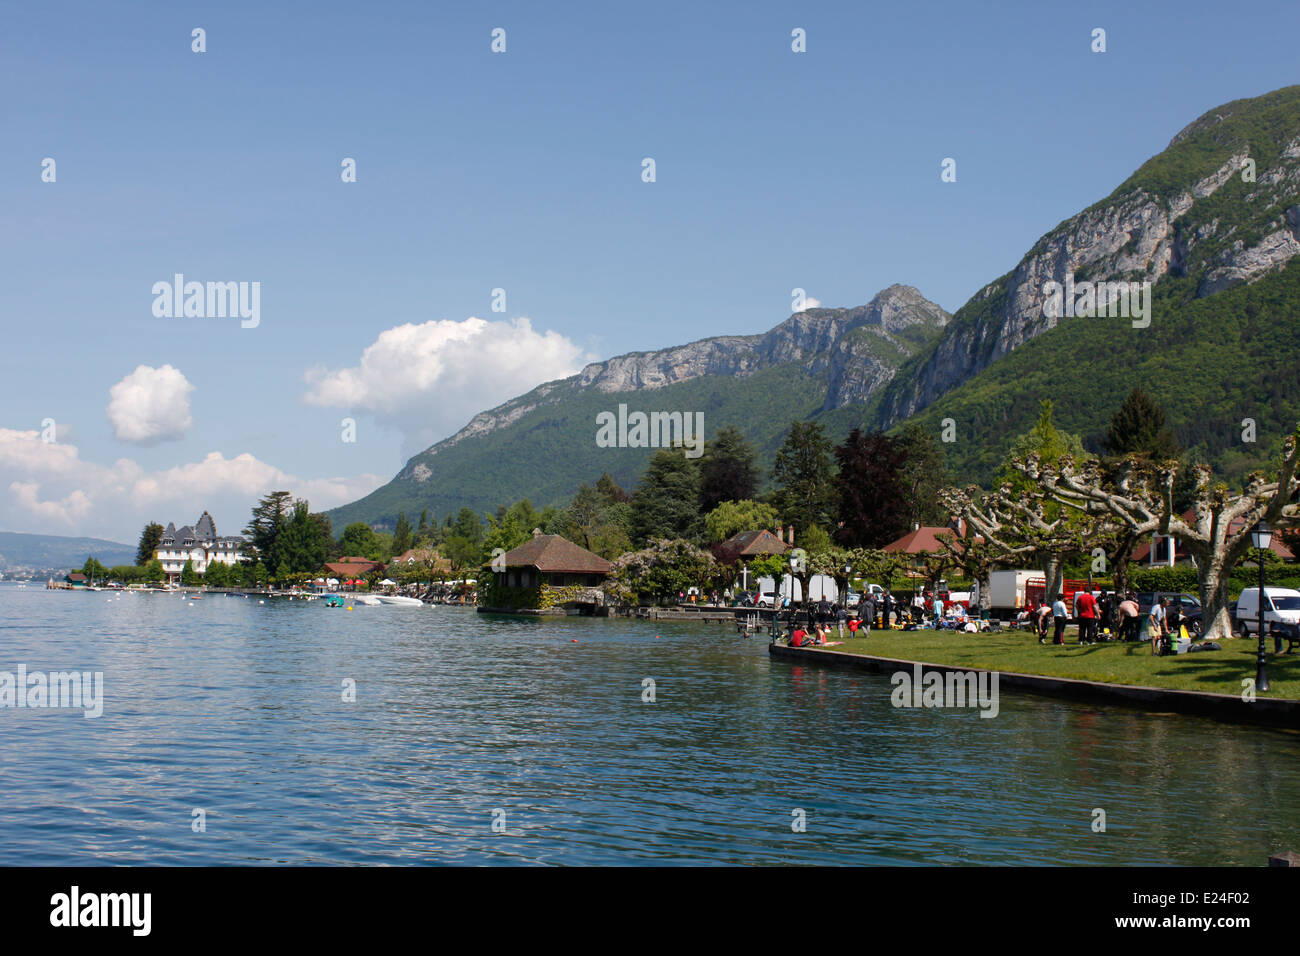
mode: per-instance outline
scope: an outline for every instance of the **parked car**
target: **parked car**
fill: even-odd
[[[1147,616],[1154,603],[1161,598],[1168,598],[1172,606],[1176,602],[1182,614],[1182,622],[1187,628],[1190,636],[1196,640],[1203,632],[1203,608],[1198,596],[1183,592],[1138,592],[1137,597],[1142,623],[1142,633],[1145,638]]]
[[[1266,632],[1273,623],[1293,627],[1300,624],[1300,591],[1287,588],[1266,586],[1263,590],[1265,595],[1264,622]],[[1234,620],[1244,634],[1248,634],[1258,627],[1259,601],[1259,587],[1243,589],[1234,608]]]

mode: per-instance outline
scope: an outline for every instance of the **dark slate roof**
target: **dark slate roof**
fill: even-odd
[[[177,530],[173,523],[169,523],[159,542],[160,546],[174,546],[189,541],[206,544],[213,543],[242,545],[245,539],[239,535],[216,536],[214,521],[206,510],[195,526],[184,526]]]
[[[215,526],[213,520],[208,512],[204,511],[195,527],[195,537],[202,539],[212,539],[216,537]]]
[[[610,562],[558,535],[543,535],[535,537],[505,554],[503,558],[505,567],[533,567],[545,573],[580,573],[607,574],[612,566]]]

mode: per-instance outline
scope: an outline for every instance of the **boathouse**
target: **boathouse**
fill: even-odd
[[[559,535],[547,535],[535,529],[533,539],[490,561],[491,585],[480,594],[484,604],[479,610],[505,610],[523,613],[589,613],[604,604],[603,585],[612,567],[610,562]]]

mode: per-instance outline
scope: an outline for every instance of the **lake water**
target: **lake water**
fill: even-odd
[[[997,718],[979,718],[977,710],[894,709],[888,677],[769,661],[765,639],[744,639],[727,626],[614,620],[489,618],[458,608],[359,607],[352,612],[301,601],[66,592],[0,586],[0,671],[103,671],[104,716],[88,719],[78,710],[0,709],[0,844],[5,864],[700,864],[1263,864],[1271,851],[1300,848],[1300,735],[1183,717],[1151,715],[1003,693]],[[1094,807],[1106,811],[1106,832],[1093,832]],[[206,812],[206,832],[191,828],[195,807]],[[655,703],[641,700],[646,677],[655,680]],[[356,681],[356,701],[343,702],[343,681]],[[792,832],[797,809],[806,817],[806,831]]]

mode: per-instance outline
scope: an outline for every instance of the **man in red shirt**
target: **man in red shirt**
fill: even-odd
[[[1086,591],[1080,593],[1077,600],[1079,619],[1079,644],[1091,644],[1096,643],[1097,637],[1096,625],[1097,621],[1097,607],[1096,600],[1092,593]]]
[[[794,631],[792,632],[789,645],[797,647],[802,646],[805,638],[807,637],[807,632],[801,627],[796,627]]]

